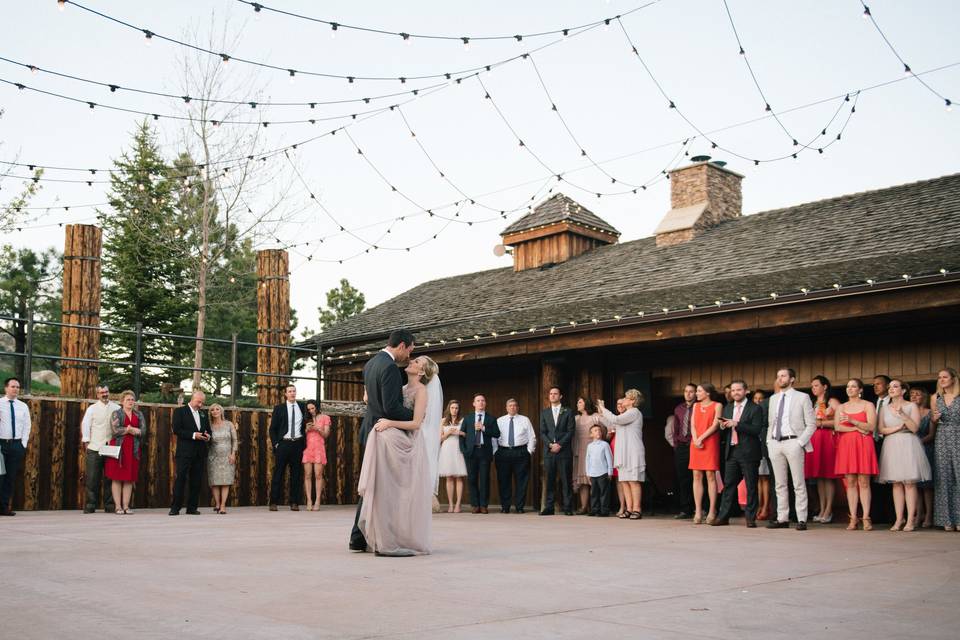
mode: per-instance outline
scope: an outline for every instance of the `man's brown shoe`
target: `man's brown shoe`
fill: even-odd
[[[277,505],[273,504],[270,504],[269,506],[269,510],[272,511],[276,511],[278,510]]]
[[[480,513],[484,514],[488,514],[488,508],[486,507],[481,507],[480,509]]]
[[[473,507],[472,510],[472,514],[477,514],[481,513],[481,508],[479,507]]]
[[[299,505],[295,504],[291,504],[290,506],[290,510],[293,511],[299,511]]]

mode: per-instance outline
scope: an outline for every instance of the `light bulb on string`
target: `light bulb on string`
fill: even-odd
[[[871,12],[869,6],[864,5],[864,10],[862,14],[862,15],[865,20],[869,20],[871,17]]]
[[[252,5],[254,12],[254,19],[258,21],[260,20],[262,7],[259,3],[253,3]]]
[[[334,22],[332,23],[331,24],[331,38],[335,38],[339,26],[338,23]]]
[[[951,112],[952,110],[952,101],[949,99],[945,99],[945,108],[947,112]]]
[[[296,73],[294,69],[288,69],[289,79],[289,83],[294,85]]]
[[[145,43],[148,47],[151,44],[153,35],[154,35],[151,31],[147,30],[143,30],[143,31],[145,38]]]
[[[463,46],[465,51],[469,51],[470,49],[469,42],[470,44],[470,38],[468,37],[462,37],[461,39],[463,43]]]
[[[228,54],[222,53],[220,55],[223,64],[227,64],[230,60],[230,56]]]
[[[59,11],[62,12],[65,10],[66,0],[57,0],[58,8]]]
[[[906,77],[911,75],[912,71],[909,65],[905,63],[904,66],[903,75]]]
[[[412,44],[412,40],[409,33],[402,33],[400,34],[405,44],[409,45],[408,46]]]

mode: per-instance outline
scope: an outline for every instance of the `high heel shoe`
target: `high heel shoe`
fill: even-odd
[[[906,532],[912,532],[916,529],[915,528],[912,524],[904,526],[901,530],[901,531]]]
[[[858,520],[855,515],[851,515],[849,524],[846,528],[847,531],[853,531],[857,529]]]
[[[902,531],[904,528],[906,523],[902,520],[897,520],[894,524],[889,530],[893,532]],[[912,526],[911,529],[912,531]]]
[[[820,523],[823,524],[828,524],[832,522],[833,518],[833,513],[830,513],[828,516],[820,518]]]
[[[716,520],[716,516],[714,515],[708,515],[705,521],[705,524],[710,525],[712,525]]]
[[[693,524],[695,525],[699,525],[703,523],[703,518],[701,513],[697,512],[693,520]]]
[[[865,515],[862,519],[863,523],[863,527],[862,527],[864,531],[869,531],[873,530],[872,522],[871,517]]]

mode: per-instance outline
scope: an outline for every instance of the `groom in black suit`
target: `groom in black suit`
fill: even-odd
[[[363,452],[369,434],[378,420],[382,418],[401,421],[413,420],[413,410],[403,406],[403,388],[405,376],[401,370],[407,364],[414,349],[415,336],[407,329],[397,329],[390,334],[387,346],[370,359],[363,368],[363,375],[367,407],[360,429],[360,445]],[[351,551],[367,551],[367,542],[357,525],[363,501],[359,498],[354,525],[351,533],[349,547]]]
[[[724,464],[723,489],[717,519],[712,523],[716,526],[729,525],[729,515],[737,498],[739,482],[745,480],[747,495],[745,515],[747,527],[754,528],[758,506],[758,472],[761,455],[761,434],[764,430],[764,412],[761,406],[755,404],[747,397],[748,391],[746,383],[741,380],[735,380],[730,384],[732,401],[723,408],[720,426],[723,434],[722,460]]]
[[[473,402],[474,412],[465,416],[461,427],[465,435],[460,440],[460,446],[466,462],[471,503],[473,507],[472,513],[488,513],[490,467],[493,459],[492,441],[501,435],[496,419],[486,411],[486,398],[481,394],[475,394]]]

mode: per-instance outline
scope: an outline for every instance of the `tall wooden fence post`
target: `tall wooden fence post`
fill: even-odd
[[[90,329],[67,326],[61,330],[61,395],[68,397],[93,398],[98,378],[98,368],[95,363],[70,361],[70,357],[94,360],[99,357],[100,337],[101,281],[101,229],[95,225],[71,224],[65,227],[65,246],[63,260],[62,322],[66,324],[90,326]]]
[[[290,297],[288,252],[281,250],[259,250],[257,254],[258,289],[257,294],[257,342],[261,344],[290,346]],[[257,372],[284,376],[290,373],[290,352],[286,349],[257,347]],[[282,401],[287,380],[280,377],[257,376],[258,400],[262,406],[271,406]]]

